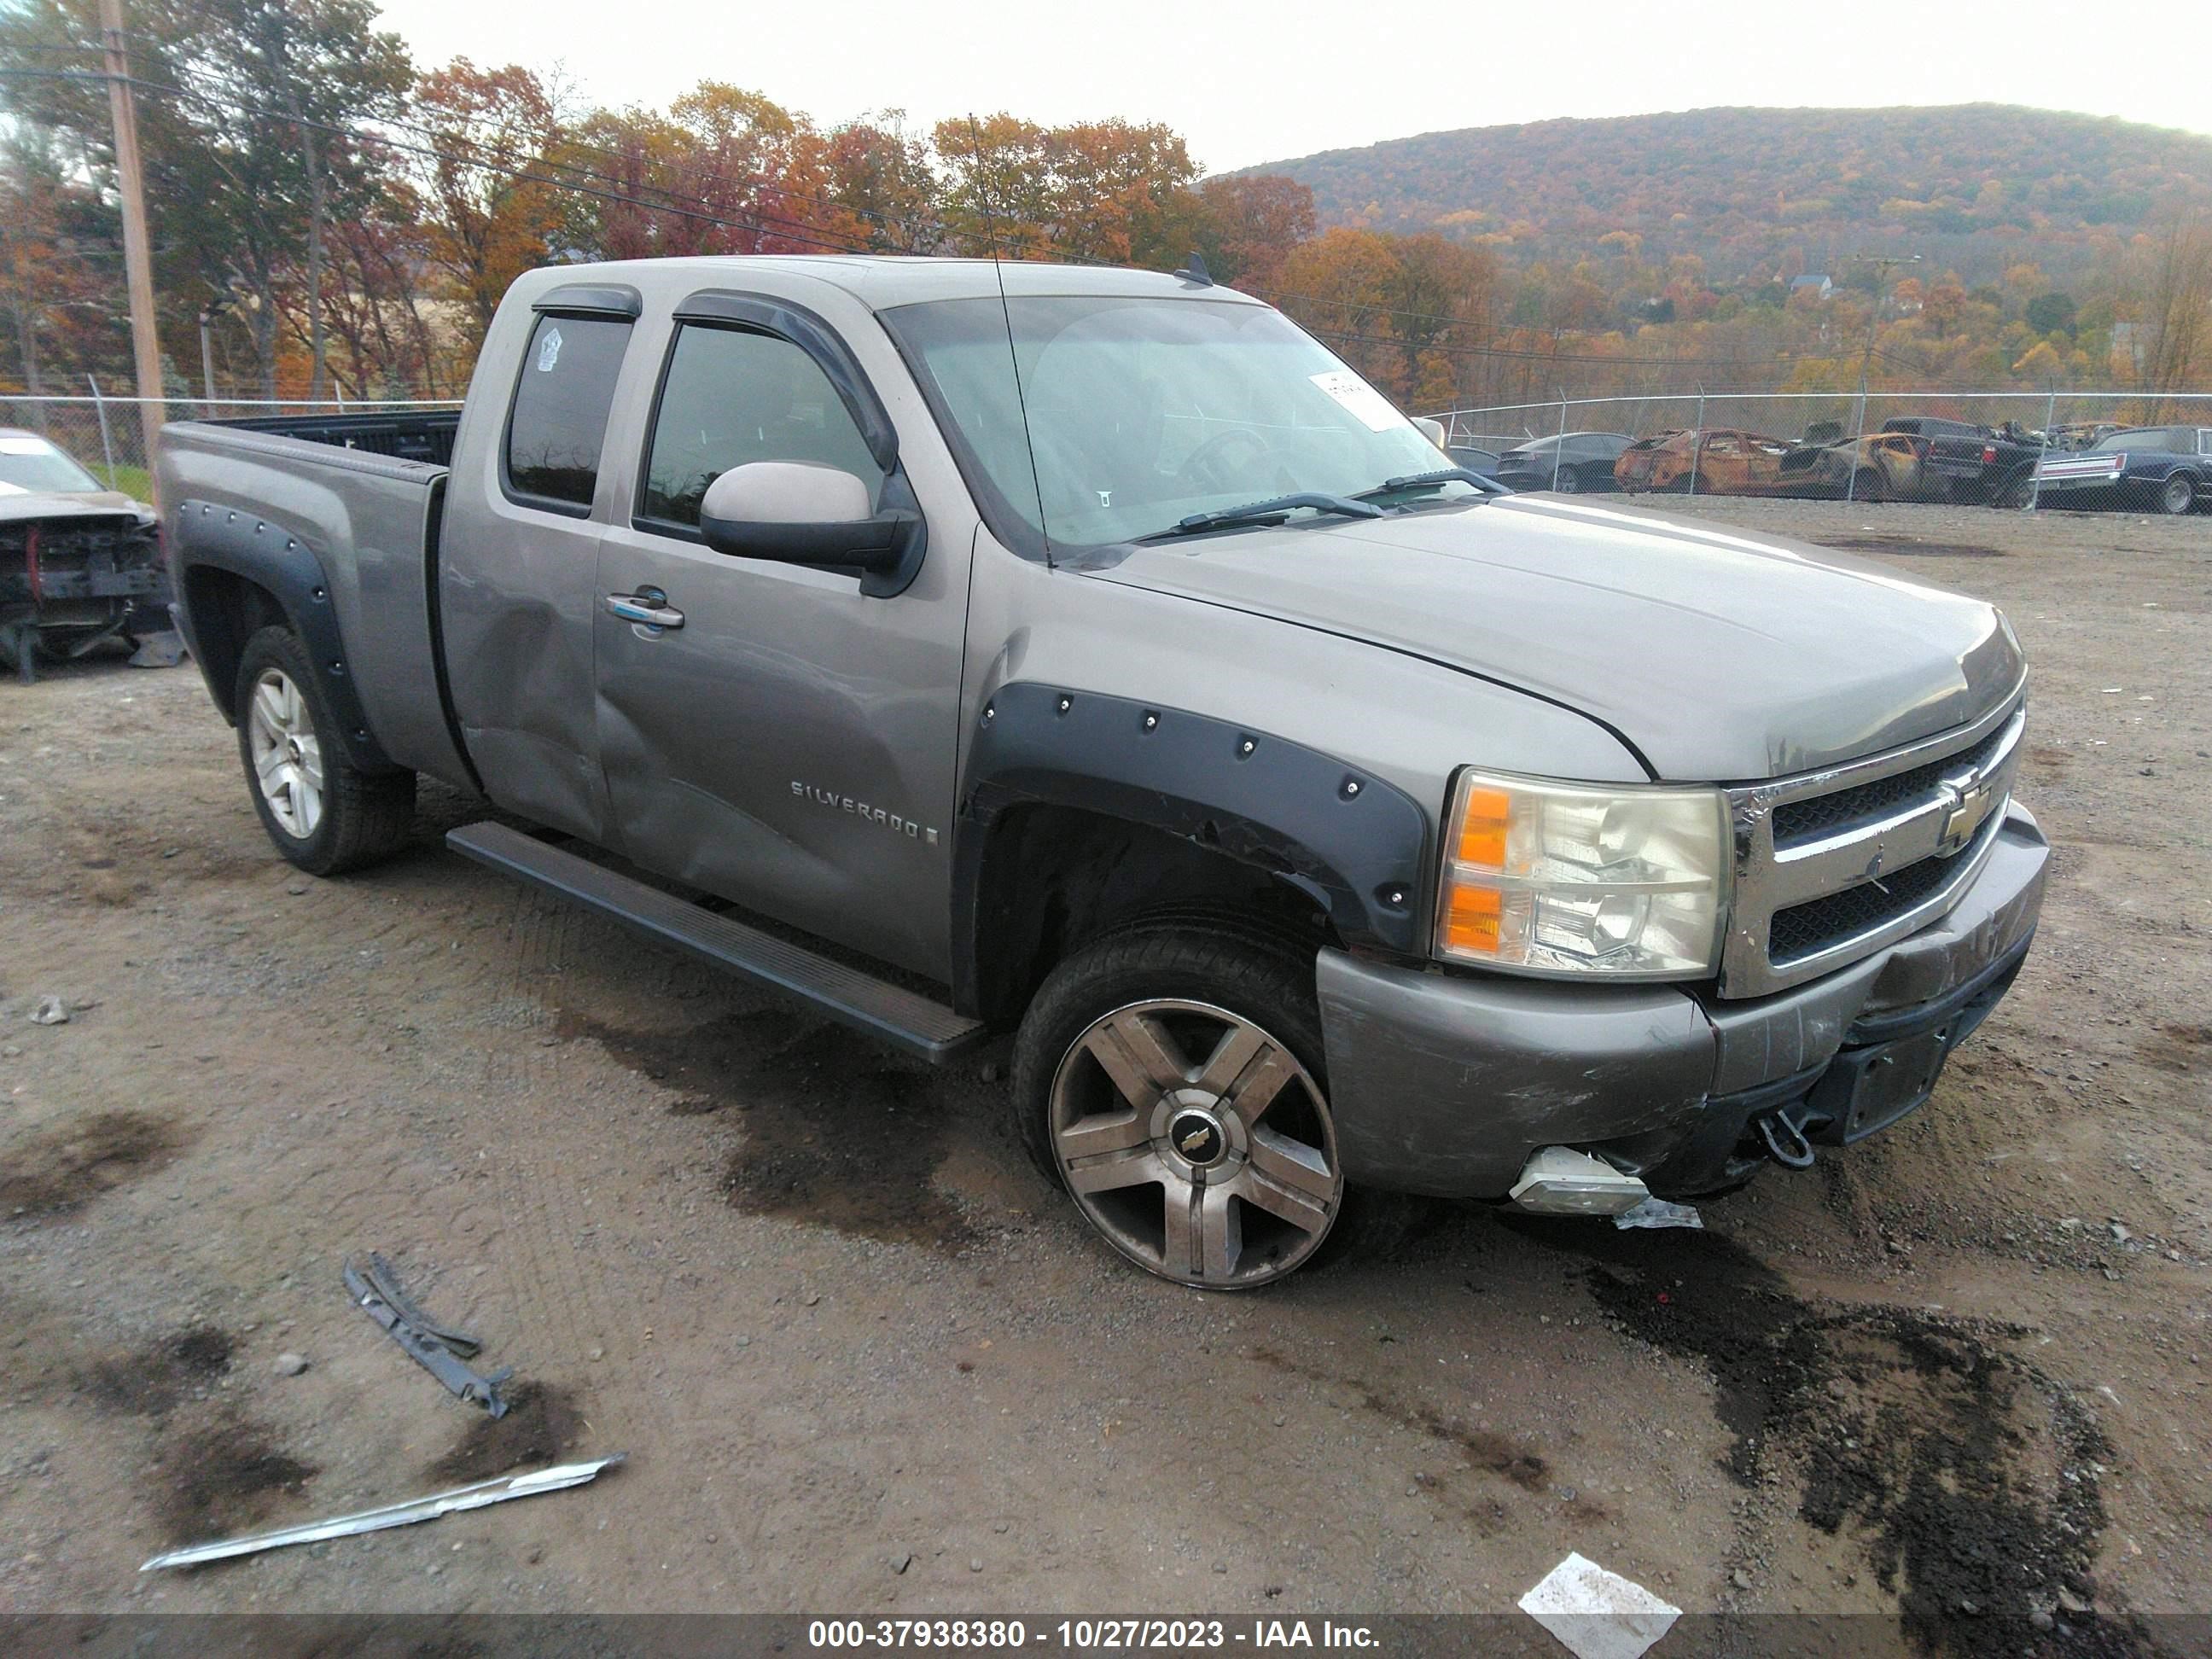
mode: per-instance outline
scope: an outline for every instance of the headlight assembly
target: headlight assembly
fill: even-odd
[[[1435,950],[1446,960],[1539,974],[1692,979],[1717,972],[1724,915],[1729,865],[1726,809],[1721,792],[1712,788],[1591,787],[1466,769],[1455,780],[1446,829]]]

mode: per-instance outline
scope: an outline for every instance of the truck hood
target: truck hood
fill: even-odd
[[[1413,654],[1571,707],[1612,728],[1665,781],[1745,781],[1818,769],[1944,732],[1991,709],[2014,690],[2024,671],[2016,640],[1994,606],[1820,549],[1638,511],[1508,497],[1368,520],[1328,520],[1134,546],[1095,578],[1268,617]],[[1470,734],[1467,761],[1480,760],[1480,734]]]

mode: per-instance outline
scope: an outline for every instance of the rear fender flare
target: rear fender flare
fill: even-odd
[[[955,1004],[965,1006],[981,982],[981,902],[993,825],[1012,808],[1033,804],[1060,805],[1164,831],[1266,872],[1310,896],[1346,945],[1413,959],[1426,956],[1431,867],[1429,814],[1414,798],[1368,770],[1264,731],[1158,704],[1020,681],[1002,686],[987,700],[967,758],[954,830],[952,900]]]
[[[191,591],[191,574],[197,568],[219,569],[240,576],[272,595],[319,670],[321,689],[339,728],[337,736],[355,767],[371,772],[397,769],[373,734],[356,690],[322,563],[306,540],[275,521],[204,501],[186,500],[179,506],[169,525],[170,552],[180,599]],[[179,605],[180,619],[196,658],[204,665],[187,601]],[[210,683],[210,690],[228,717],[236,720],[228,689]]]

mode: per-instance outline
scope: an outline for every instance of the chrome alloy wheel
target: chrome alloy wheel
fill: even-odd
[[[311,715],[299,687],[280,669],[265,670],[255,683],[248,709],[248,738],[258,786],[273,816],[289,836],[303,841],[312,837],[322,819],[324,809],[324,766]]]
[[[1300,1267],[1322,1243],[1341,1205],[1343,1183],[1328,1104],[1317,1084],[1289,1049],[1257,1025],[1227,1010],[1199,1001],[1164,1000],[1132,1004],[1103,1016],[1078,1036],[1059,1064],[1050,1091],[1051,1141],[1057,1165],[1085,1216],[1121,1253],[1152,1272],[1188,1285],[1217,1289],[1253,1288],[1276,1281]]]

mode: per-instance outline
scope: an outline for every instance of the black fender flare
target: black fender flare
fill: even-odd
[[[347,654],[323,565],[305,538],[266,518],[198,499],[180,502],[170,521],[170,554],[179,599],[179,619],[196,659],[206,665],[190,609],[191,573],[197,568],[219,569],[239,576],[272,594],[320,671],[320,684],[349,761],[362,771],[397,770],[370,727],[349,670]],[[217,687],[210,678],[210,690],[228,719],[236,720],[227,687]]]
[[[1067,806],[1163,831],[1228,856],[1299,889],[1322,908],[1343,944],[1413,959],[1426,957],[1431,872],[1429,814],[1413,797],[1369,771],[1265,731],[1154,703],[1018,681],[994,692],[981,712],[966,762],[953,832],[953,985],[956,1006],[968,1006],[981,982],[982,886],[993,825],[1012,808],[1035,803]]]

